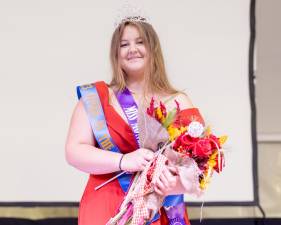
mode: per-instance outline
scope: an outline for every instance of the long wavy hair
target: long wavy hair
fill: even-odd
[[[123,23],[114,31],[111,42],[110,54],[110,58],[112,70],[112,79],[109,86],[115,86],[119,90],[123,90],[126,85],[126,74],[122,69],[120,65],[119,56],[120,44],[122,35],[124,30],[126,26],[130,25],[135,26],[138,30],[146,48],[148,53],[148,60],[144,75],[145,83],[145,87],[144,93],[150,92],[151,93],[175,94],[179,92],[170,83],[168,79],[164,63],[164,60],[160,44],[159,38],[154,29],[150,24],[142,22],[136,22],[128,21]]]

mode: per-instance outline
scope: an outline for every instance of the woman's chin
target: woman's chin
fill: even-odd
[[[131,73],[138,73],[143,72],[145,67],[144,68],[144,64],[138,64],[140,65],[135,65],[127,67],[126,70],[127,71]]]
[[[138,69],[144,67],[145,65],[146,64],[142,61],[135,61],[137,62],[132,62],[127,65],[127,67],[133,69],[134,68]]]
[[[139,76],[144,74],[144,70],[142,66],[141,68],[136,69],[138,68],[132,68],[126,71],[128,72],[125,73],[131,77]]]

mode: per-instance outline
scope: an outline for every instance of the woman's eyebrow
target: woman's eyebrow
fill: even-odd
[[[130,40],[125,39],[121,39],[120,43],[121,42],[125,41],[123,42],[128,41]],[[141,38],[143,37],[139,37],[135,38],[135,40],[143,39]]]

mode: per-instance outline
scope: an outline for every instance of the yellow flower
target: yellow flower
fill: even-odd
[[[167,130],[169,134],[169,140],[172,141],[174,140],[183,133],[187,130],[187,127],[183,127],[177,128],[172,125],[171,125],[169,126],[168,126]]]
[[[221,145],[223,145],[226,141],[228,137],[229,136],[223,136],[219,137],[220,146]]]
[[[209,166],[213,168],[216,164],[216,161],[212,159],[209,159],[208,164]]]
[[[204,174],[203,178],[200,182],[200,188],[202,189],[206,189],[207,186],[210,182],[212,174],[213,169],[211,169],[213,168],[209,166],[208,170],[204,172]]]
[[[208,136],[211,134],[211,130],[210,126],[207,126],[206,130],[205,131],[205,135]]]
[[[202,190],[206,189],[207,185],[206,181],[204,180],[206,179],[202,179],[200,182],[200,187]]]
[[[210,180],[209,178],[204,175],[204,177],[200,182],[200,187],[202,190],[206,189],[208,184],[209,184]]]
[[[162,112],[160,107],[157,107],[156,110],[156,116],[158,120],[162,123],[163,123],[164,119],[165,119]]]
[[[211,169],[216,166],[216,158],[218,153],[216,150],[210,157],[208,161],[208,164]]]
[[[179,132],[177,131],[179,130],[171,125],[169,126],[168,126],[167,130],[169,134],[169,140],[172,141],[177,137]]]
[[[181,134],[187,131],[187,127],[180,127],[180,130]]]

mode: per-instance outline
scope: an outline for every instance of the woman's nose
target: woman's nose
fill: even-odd
[[[129,50],[129,52],[136,52],[137,50],[137,46],[135,44],[131,44]]]

